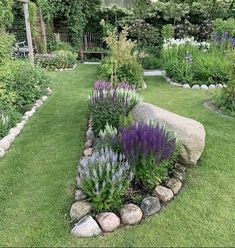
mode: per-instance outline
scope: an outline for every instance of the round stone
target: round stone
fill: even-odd
[[[153,193],[153,195],[158,197],[163,203],[166,203],[170,201],[173,197],[174,196],[172,190],[165,187],[159,185],[159,186],[156,187]]]
[[[80,190],[76,190],[75,193],[75,201],[79,201],[84,200],[86,199],[86,195]]]
[[[191,88],[189,84],[183,84],[183,88],[188,88],[186,89]]]
[[[111,212],[105,212],[100,214],[99,214],[96,219],[101,228],[104,232],[112,232],[118,228],[120,224],[120,218],[115,214]]]
[[[223,85],[222,84],[218,84],[217,83],[216,88],[223,88]]]
[[[94,133],[92,129],[93,128],[89,128],[87,132],[86,133],[86,140],[93,140],[94,138]]]
[[[19,135],[20,133],[20,128],[19,130],[16,126],[15,128],[10,129],[9,134],[11,134],[15,136],[15,137]]]
[[[193,85],[192,88],[193,89],[200,89],[200,85],[196,84],[197,85]]]
[[[75,225],[71,232],[72,235],[76,237],[90,237],[99,235],[101,232],[101,230],[97,223],[92,217],[88,215],[83,218],[77,223]]]
[[[0,158],[1,158],[5,155],[5,151],[1,146],[0,148]]]
[[[213,84],[210,84],[209,87],[209,89],[215,89],[217,87]]]
[[[10,147],[10,145],[11,143],[8,136],[4,137],[4,138],[0,140],[0,147],[4,149],[6,152]]]
[[[84,153],[85,157],[88,157],[92,155],[93,149],[94,148],[88,148],[84,150]]]
[[[208,89],[208,86],[206,85],[201,85],[201,89]]]
[[[70,216],[73,222],[74,221],[78,221],[89,213],[90,213],[91,209],[92,209],[90,203],[89,203],[85,201],[78,201],[74,203],[73,204],[70,210]]]
[[[90,148],[94,145],[93,144],[92,140],[87,140],[85,144],[85,148],[88,149],[86,148]]]
[[[24,115],[28,117],[29,118],[33,116],[34,112],[30,111],[27,111],[27,113],[26,111]]]
[[[182,182],[177,178],[172,178],[170,179],[166,182],[166,186],[170,189],[172,190],[175,195],[178,193],[182,186]]]
[[[46,95],[42,97],[41,99],[44,103],[48,98],[48,95],[47,97]]]
[[[160,203],[159,198],[155,197],[148,197],[144,199],[143,200],[140,206],[140,207],[142,211],[145,216],[149,216],[154,214],[160,211],[161,207]]]
[[[45,90],[47,90],[47,95],[51,95],[52,93],[52,91],[50,87],[49,87]]]
[[[126,205],[121,209],[120,216],[121,214],[121,219],[123,223],[123,224],[132,225],[138,224],[141,220],[143,215],[141,210],[138,206],[131,203]]]

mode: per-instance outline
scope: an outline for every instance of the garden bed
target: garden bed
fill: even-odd
[[[157,213],[167,205],[180,192],[185,176],[186,168],[190,164],[196,164],[204,148],[205,142],[205,132],[203,126],[198,122],[178,116],[162,109],[163,120],[154,114],[159,112],[159,108],[143,103],[136,106],[132,112],[133,118],[133,122],[129,123],[125,122],[127,126],[118,129],[105,125],[102,121],[103,116],[99,114],[99,123],[97,127],[97,109],[91,109],[92,115],[88,122],[88,128],[86,134],[86,140],[82,157],[78,165],[77,186],[75,193],[75,201],[72,206],[70,212],[71,219],[74,224],[71,232],[73,236],[80,237],[89,237],[98,235],[104,232],[112,232],[125,225],[135,225],[140,223],[146,218]],[[158,165],[154,162],[151,168],[146,159],[140,168],[136,167],[133,174],[133,163],[128,163],[134,158],[138,160],[139,155],[133,143],[125,142],[131,138],[133,132],[136,132],[133,137],[144,137],[140,144],[151,142],[154,135],[162,142],[167,142],[162,147],[161,161]],[[97,81],[92,94],[89,99],[89,104],[90,108],[97,104],[102,105],[99,100],[101,96],[105,98],[105,102],[109,97],[109,90],[116,92],[112,97],[115,105],[116,98],[119,94],[119,89],[125,96],[129,94],[134,95],[133,89],[129,86],[125,84],[118,85],[114,90],[108,82]],[[176,139],[173,138],[173,133],[178,137],[182,145],[179,156],[174,157],[173,154],[176,147]],[[158,124],[148,124],[141,119],[154,121],[158,120]],[[142,145],[143,148],[138,147],[140,154],[144,148],[152,150],[150,146]],[[154,141],[156,147],[152,152],[159,152],[158,141]],[[122,150],[116,153],[115,147],[117,148],[119,141]],[[168,130],[161,126],[163,123],[167,123]],[[181,123],[182,127],[177,126],[178,121]],[[134,150],[129,150],[129,145],[133,147]],[[140,176],[141,180],[137,180],[137,176]],[[170,127],[175,131],[170,132]],[[144,136],[147,132],[150,136]],[[149,183],[143,183],[146,179]],[[97,128],[102,131],[97,132]],[[162,165],[167,164],[166,168]],[[165,156],[165,162],[163,162]]]

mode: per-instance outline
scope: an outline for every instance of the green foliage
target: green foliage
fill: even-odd
[[[108,37],[106,39],[108,46],[110,50],[110,55],[104,60],[102,62],[99,69],[99,77],[106,80],[113,82],[111,83],[116,83],[122,81],[124,81],[134,85],[138,88],[142,87],[143,81],[143,70],[141,65],[137,61],[137,57],[133,52],[134,46],[135,48],[135,43],[127,39],[127,31],[125,30],[118,35],[114,32],[110,32]]]
[[[77,55],[74,53],[70,51],[62,50],[57,50],[59,51],[54,51],[52,54],[38,55],[35,57],[35,63],[48,70],[63,69],[67,68],[71,68],[76,64],[77,60]]]
[[[95,134],[98,135],[100,131],[105,129],[106,125],[108,124],[114,128],[118,129],[121,125],[123,116],[128,116],[129,113],[133,108],[141,99],[134,91],[120,90],[113,90],[106,92],[93,92],[90,96],[88,101],[93,120],[93,126]]]
[[[166,25],[165,24],[162,28],[162,32],[161,33],[162,39],[169,39],[173,38],[174,34],[174,29],[173,25],[169,24]]]
[[[45,73],[43,69],[37,67],[33,67],[30,63],[22,61],[13,61],[9,60],[5,62],[5,64],[0,66],[0,131],[0,137],[4,136],[9,129],[15,125],[16,121],[18,121],[21,114],[27,110],[29,110],[29,107],[41,96],[46,93],[46,89],[49,84],[49,78]]]
[[[180,45],[173,45],[169,47],[165,47],[162,51],[162,59],[163,67],[166,71],[168,76],[174,80],[181,83],[187,83],[191,85],[196,84],[206,84],[208,85],[212,83],[218,84],[219,83],[225,84],[230,80],[231,74],[231,66],[230,59],[224,53],[219,50],[211,48],[205,50],[204,44],[208,43],[197,43],[191,41],[189,42],[185,39],[186,42]],[[186,58],[187,54],[190,56],[190,61]]]
[[[2,31],[2,33],[0,30],[0,65],[3,64],[5,60],[10,58],[12,54],[12,48],[14,40],[14,36],[8,34]]]
[[[226,32],[228,32],[228,36],[231,37],[235,36],[235,22],[234,18],[230,18],[226,20],[218,19],[216,19],[213,23],[213,31],[217,33],[218,35],[222,35]]]
[[[72,51],[70,52],[74,51],[74,50],[70,44],[66,42],[60,41],[51,41],[50,43],[50,47],[51,51],[57,51],[61,50],[68,51]]]
[[[122,197],[127,191],[129,184],[132,179],[132,173],[130,167],[130,165],[123,154],[118,154],[107,148],[103,148],[98,152],[94,153],[90,158],[85,158],[80,162],[81,164],[78,169],[79,175],[80,186],[82,190],[87,196],[96,212],[104,211],[117,210],[121,206],[122,202]]]
[[[224,111],[230,114],[235,115],[235,81],[234,81],[230,83],[227,88],[224,88],[220,93],[215,95],[213,98],[214,101],[219,108]]]
[[[160,69],[162,67],[160,58],[155,56],[151,54],[148,55],[142,58],[139,58],[139,62],[141,63],[143,68],[146,69],[152,70],[156,69]]]
[[[0,0],[0,32],[2,28],[3,29],[10,27],[13,21],[13,17],[12,10],[13,0]]]

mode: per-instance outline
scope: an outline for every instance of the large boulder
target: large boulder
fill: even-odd
[[[179,161],[183,164],[190,165],[195,165],[200,157],[204,149],[205,145],[206,132],[203,125],[195,120],[183,117],[176,114],[163,109],[151,104],[142,102],[136,105],[132,112],[135,121],[139,122],[148,120],[152,120],[168,127],[175,132],[182,145],[181,148],[180,157]]]

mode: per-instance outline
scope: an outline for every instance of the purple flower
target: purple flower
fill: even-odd
[[[171,137],[173,136],[164,128],[159,125],[149,125],[145,123],[136,123],[128,127],[120,129],[120,145],[127,158],[134,163],[138,162],[141,157],[154,156],[156,163],[169,159],[173,153],[176,147],[176,139]]]

